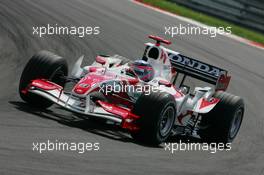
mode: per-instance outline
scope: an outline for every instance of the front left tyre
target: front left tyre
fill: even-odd
[[[141,130],[130,134],[135,140],[140,142],[145,143],[152,145],[158,145],[163,142],[167,140],[170,135],[175,121],[176,115],[176,103],[174,98],[172,95],[165,92],[157,92],[153,92],[149,94],[142,94],[137,101],[133,109],[133,113],[141,117],[137,122],[137,123]]]

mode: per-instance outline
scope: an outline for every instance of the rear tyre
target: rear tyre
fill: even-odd
[[[227,143],[231,143],[234,139],[236,136],[240,128],[243,119],[244,111],[244,102],[242,98],[225,92],[217,92],[214,96],[215,98],[219,98],[220,102],[216,105],[214,109],[208,113],[202,116],[201,125],[204,129],[200,129],[199,133],[201,138],[204,142]]]
[[[142,117],[138,121],[138,125],[141,129],[135,133],[131,133],[131,136],[137,141],[142,142],[153,145],[158,145],[166,140],[170,135],[175,121],[176,113],[176,105],[175,100],[173,96],[167,93],[163,92],[156,92],[148,95],[146,94],[142,94],[137,101],[133,109],[133,113]]]
[[[54,103],[40,96],[28,92],[26,94],[22,92],[29,84],[32,80],[39,78],[47,79],[62,86],[66,85],[65,84],[65,80],[64,82],[63,76],[67,76],[68,72],[68,68],[67,63],[65,59],[59,56],[47,51],[42,51],[32,56],[28,63],[26,65],[23,71],[20,79],[19,90],[20,97],[26,102],[37,107],[46,108],[50,107],[50,106]]]

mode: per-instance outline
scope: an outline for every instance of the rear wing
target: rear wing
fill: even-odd
[[[221,90],[225,91],[227,88],[229,84],[231,77],[229,76],[227,71],[223,69],[203,62],[197,59],[191,58],[169,49],[160,46],[160,43],[156,43],[156,45],[152,43],[146,43],[146,47],[143,56],[142,60],[148,60],[148,58],[157,59],[165,58],[164,57],[164,51],[166,52],[169,58],[170,62],[172,66],[172,70],[177,72],[175,73],[177,73],[173,80],[172,79],[173,84],[175,84],[178,77],[179,73],[183,74],[184,76],[180,84],[180,86],[182,85],[185,80],[186,76],[189,76],[214,85],[215,86],[215,90]],[[160,38],[154,39],[158,41],[162,39]]]
[[[227,71],[218,67],[205,63],[196,59],[191,58],[180,54],[171,50],[167,49],[165,49],[168,54],[172,67],[177,73],[181,73],[187,76],[191,76],[192,77],[208,83],[211,84],[215,85],[216,90],[221,90],[225,91],[227,88],[229,84],[231,77],[229,76]]]

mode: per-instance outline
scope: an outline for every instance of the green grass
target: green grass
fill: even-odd
[[[264,35],[255,31],[242,27],[237,25],[218,18],[207,15],[193,10],[176,4],[168,1],[169,0],[142,0],[142,2],[158,7],[165,10],[179,15],[182,16],[193,19],[202,23],[206,24],[210,26],[219,27],[224,27],[224,28],[228,27],[232,27],[232,34],[234,34],[247,39],[260,43],[264,44]]]

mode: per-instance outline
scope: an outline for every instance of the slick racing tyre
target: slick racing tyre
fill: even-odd
[[[50,101],[42,97],[35,94],[29,93],[22,93],[22,92],[29,84],[32,80],[39,78],[47,79],[64,87],[65,83],[65,82],[63,78],[61,77],[66,76],[67,76],[68,72],[68,68],[67,63],[65,59],[50,52],[46,51],[40,51],[40,52],[32,56],[28,63],[26,65],[23,71],[20,79],[19,88],[19,92],[22,99],[26,102],[37,107],[46,108],[50,107],[53,103]]]
[[[176,113],[176,105],[175,100],[173,96],[167,93],[163,92],[154,92],[150,94],[142,94],[137,101],[133,109],[133,113],[141,117],[137,122],[138,126],[140,127],[140,131],[130,134],[136,141],[142,142],[153,145],[158,145],[166,140],[170,135],[175,121]]]
[[[243,119],[244,111],[244,102],[241,97],[236,96],[225,92],[217,92],[214,96],[215,98],[219,98],[220,102],[216,105],[214,109],[208,113],[202,116],[201,125],[202,126],[200,130],[199,129],[199,134],[202,140],[202,141],[206,142],[225,143],[230,143],[233,141],[237,134],[240,128]]]

